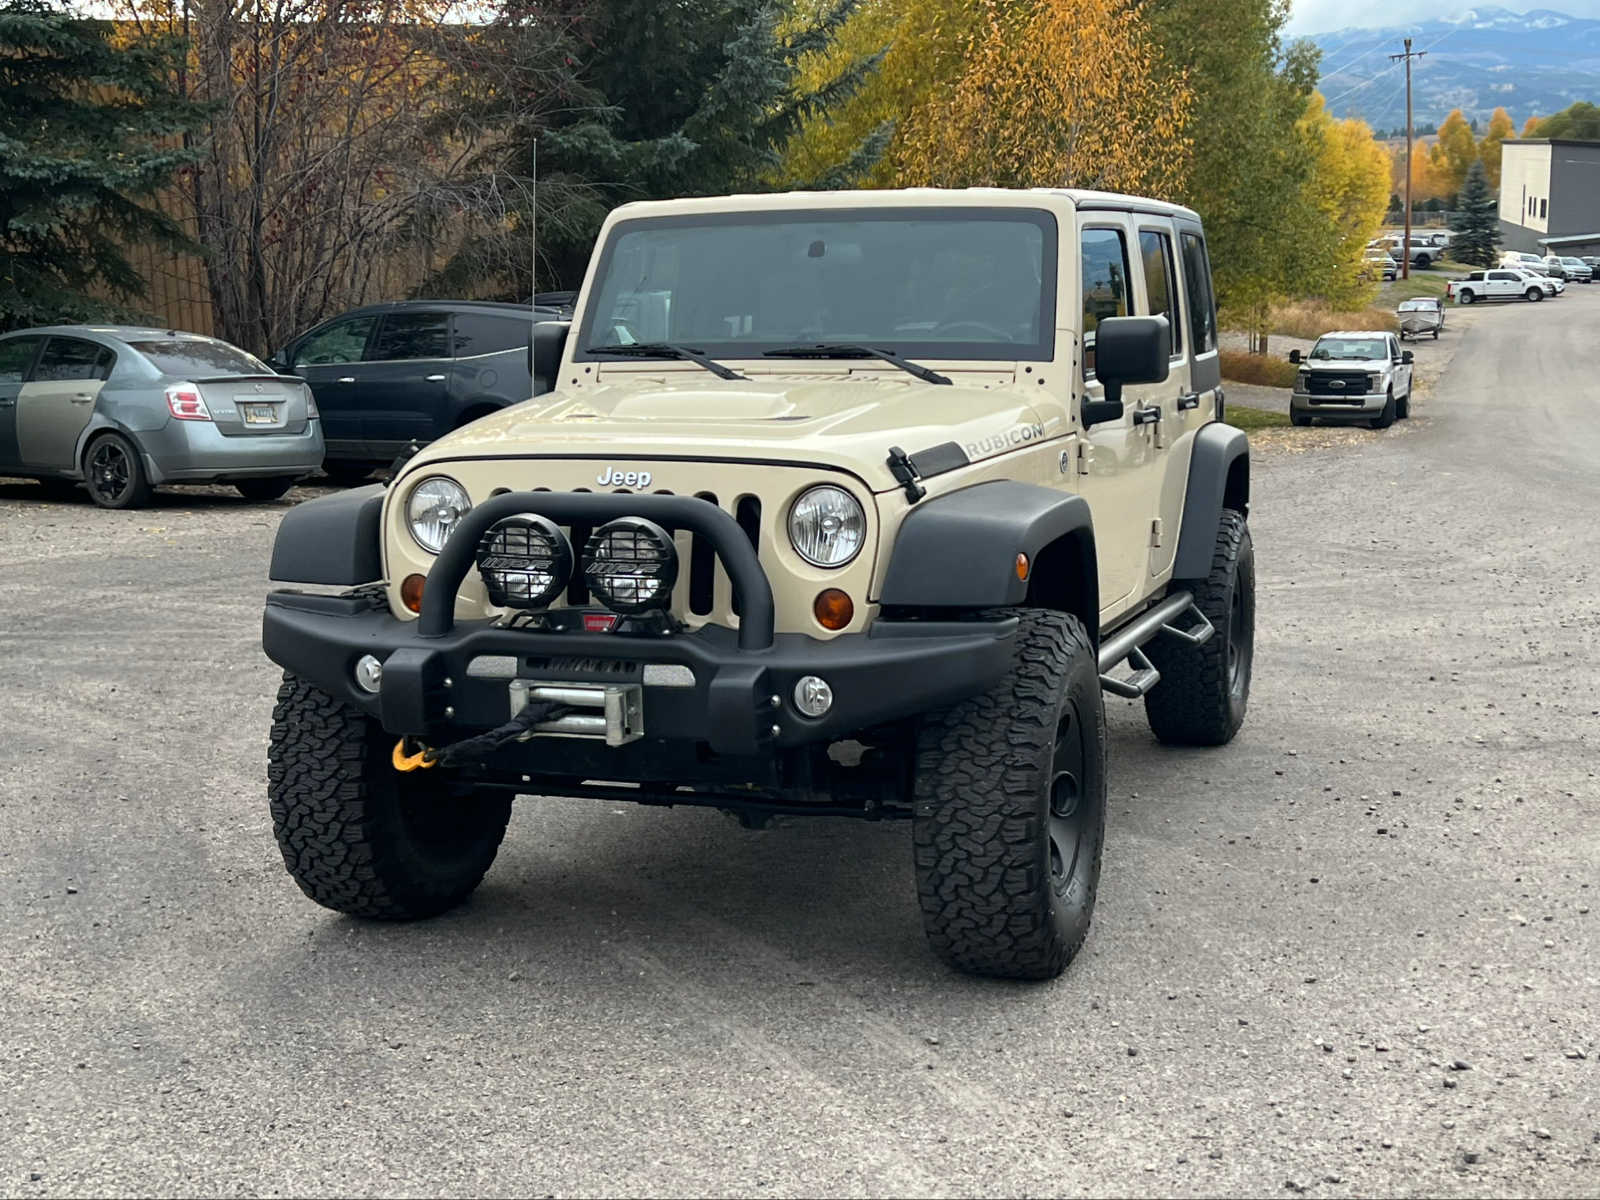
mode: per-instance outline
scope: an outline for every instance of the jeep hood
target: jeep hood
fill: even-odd
[[[504,409],[434,442],[405,467],[408,474],[421,465],[464,459],[577,456],[624,468],[636,461],[667,457],[816,464],[852,472],[876,492],[898,486],[885,461],[892,446],[912,454],[954,441],[975,461],[1066,430],[1065,409],[1017,384],[942,386],[921,381],[833,375],[824,379],[771,379],[667,385],[660,379],[610,382],[589,388],[552,392]]]

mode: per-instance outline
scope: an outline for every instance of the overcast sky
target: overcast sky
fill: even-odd
[[[1293,9],[1287,32],[1293,35],[1327,32],[1348,27],[1385,27],[1461,13],[1475,6],[1465,0],[1405,0],[1404,4],[1390,0],[1293,0]],[[1550,0],[1544,4],[1522,0],[1497,3],[1480,4],[1476,7],[1502,7],[1517,12],[1540,8],[1585,18],[1600,18],[1600,0]]]

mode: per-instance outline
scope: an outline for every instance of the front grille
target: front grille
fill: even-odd
[[[732,595],[731,581],[719,562],[709,541],[697,535],[681,532],[674,536],[680,558],[679,576],[674,591],[672,611],[704,618],[721,611],[738,615],[739,607]],[[695,497],[722,508],[734,517],[760,556],[761,501],[757,496],[745,494],[723,499],[710,492],[700,492]],[[576,607],[595,603],[582,569],[575,569],[565,596],[566,605]],[[594,532],[592,524],[575,523],[567,530],[575,551],[581,552]],[[630,494],[630,489],[618,488],[612,494]],[[652,494],[675,495],[664,488]],[[590,492],[591,488],[574,488],[578,492]]]
[[[1368,392],[1369,378],[1367,372],[1311,372],[1309,379],[1309,394],[1337,399],[1349,396],[1363,396]],[[1335,388],[1335,381],[1342,385]]]

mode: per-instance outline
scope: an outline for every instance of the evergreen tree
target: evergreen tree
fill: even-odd
[[[195,126],[202,110],[176,96],[168,86],[179,49],[167,41],[122,50],[111,44],[112,24],[73,17],[64,7],[35,0],[0,1],[0,329],[91,318],[116,311],[115,298],[127,300],[142,294],[145,285],[124,255],[127,246],[147,239],[183,240],[177,225],[149,201],[192,156],[180,146],[181,133]]]
[[[803,122],[848,97],[877,65],[878,56],[856,56],[814,86],[800,84],[800,62],[826,52],[859,0],[828,0],[799,9],[784,0],[606,0],[585,7],[569,26],[575,70],[568,106],[530,121],[519,115],[525,97],[507,93],[501,118],[510,135],[489,147],[479,162],[484,174],[536,182],[541,289],[580,283],[599,224],[614,205],[629,201],[765,189],[775,176],[783,146]],[[429,286],[438,287],[474,279],[498,263],[526,262],[534,203],[525,190],[498,226],[473,239]],[[870,136],[818,186],[842,186],[871,166],[884,141]],[[521,8],[514,15],[532,37],[549,38],[550,18],[529,21]]]
[[[1451,256],[1459,261],[1481,267],[1493,266],[1499,240],[1498,199],[1490,186],[1486,169],[1481,161],[1476,161],[1469,168],[1458,201],[1458,213],[1452,225],[1453,235],[1450,247]]]

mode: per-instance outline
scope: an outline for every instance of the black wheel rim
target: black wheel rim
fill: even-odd
[[[1228,628],[1227,662],[1230,693],[1236,698],[1242,697],[1247,680],[1251,650],[1251,627],[1248,620],[1241,578],[1237,574],[1231,598]]]
[[[108,439],[99,443],[90,454],[88,482],[97,497],[107,502],[116,502],[124,496],[131,486],[132,474],[132,465],[125,450],[118,442]]]
[[[1075,704],[1069,700],[1058,724],[1052,759],[1048,800],[1049,810],[1047,819],[1052,890],[1059,896],[1066,893],[1076,872],[1084,836],[1084,792],[1090,782],[1085,775],[1088,758],[1084,741],[1087,731]]]

